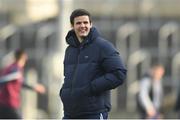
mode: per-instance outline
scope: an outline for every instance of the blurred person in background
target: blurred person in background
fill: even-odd
[[[153,64],[149,72],[143,75],[143,76],[140,81],[140,90],[138,94],[137,95],[137,103],[138,109],[140,113],[142,119],[158,119],[162,117],[160,111],[162,100],[163,95],[162,80],[163,76],[165,72],[165,70],[162,64],[156,63],[158,64]]]
[[[90,13],[83,9],[76,9],[71,13],[70,20],[71,25],[72,29],[68,32],[66,37],[66,41],[69,45],[66,50],[65,54],[64,63],[64,83],[60,91],[60,96],[63,103],[64,111],[64,115],[63,119],[108,119],[108,113],[111,109],[110,96],[110,90],[115,88],[122,84],[126,77],[126,69],[124,64],[121,59],[119,54],[113,45],[109,42],[100,36],[96,28],[92,26],[92,22]]]
[[[27,84],[25,84],[23,74],[23,70],[25,65],[28,58],[28,57],[24,50],[19,49],[14,52],[15,61],[11,64],[7,66],[0,71],[0,118],[3,119],[18,119],[22,118],[20,113],[19,115],[19,113],[20,103],[21,105],[20,98],[21,90],[22,86],[29,89],[33,90],[39,93],[45,93],[45,88],[43,85],[39,84],[35,85],[36,86],[31,86]]]
[[[175,110],[177,113],[177,118],[180,119],[180,88],[177,89],[179,90],[178,93],[175,105]]]

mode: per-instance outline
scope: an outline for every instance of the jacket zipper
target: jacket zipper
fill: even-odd
[[[79,59],[81,47],[80,46],[78,53],[77,63],[76,64],[73,77],[71,84],[71,95],[73,92],[73,84],[75,81],[77,74],[77,68],[79,63]]]

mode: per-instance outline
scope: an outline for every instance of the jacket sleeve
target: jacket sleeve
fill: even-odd
[[[6,74],[0,76],[0,84],[3,83],[1,84],[5,83],[19,79],[22,77],[22,73],[15,67],[13,67],[10,69],[9,70]],[[7,69],[7,68],[6,67],[6,69]],[[3,71],[3,70],[2,69],[2,71]]]
[[[34,87],[24,82],[23,81],[22,87],[26,89],[33,90],[34,92]]]
[[[153,103],[153,102],[150,97],[149,94],[149,92],[151,88],[150,89],[151,85],[151,79],[146,77],[144,79],[143,77],[141,81],[140,82],[140,90],[139,99],[141,103],[141,104],[146,111],[147,112],[149,111],[147,110],[155,109]]]
[[[0,84],[3,83],[4,83],[16,80],[20,78],[21,77],[21,73],[18,71],[14,72],[13,72],[6,75],[0,77]]]
[[[97,94],[101,93],[105,91],[113,89],[117,87],[123,83],[126,77],[126,73],[127,71],[124,64],[123,63],[118,52],[116,50],[113,45],[108,42],[105,42],[102,47],[101,50],[101,61],[102,71],[104,72],[103,76],[100,77],[93,80],[90,85],[90,89],[92,93]]]

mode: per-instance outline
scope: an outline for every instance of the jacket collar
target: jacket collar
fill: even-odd
[[[81,46],[85,46],[85,45],[89,44],[94,41],[95,38],[99,37],[99,33],[95,27],[92,27],[90,30],[90,32],[83,42],[81,44],[79,41],[77,38],[74,30],[70,30],[67,35],[66,38],[67,45],[68,43],[70,46],[79,47],[81,45]]]

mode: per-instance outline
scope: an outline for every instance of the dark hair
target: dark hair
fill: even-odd
[[[71,25],[75,24],[74,23],[74,18],[80,16],[87,15],[89,18],[90,23],[91,21],[91,16],[89,12],[87,10],[83,9],[77,9],[75,10],[71,13],[70,20]]]
[[[162,67],[164,68],[164,64],[160,62],[156,62],[152,63],[151,67],[153,68]]]
[[[15,59],[16,61],[20,59],[23,54],[25,54],[25,51],[22,49],[19,49],[15,50],[15,54],[14,52]]]

